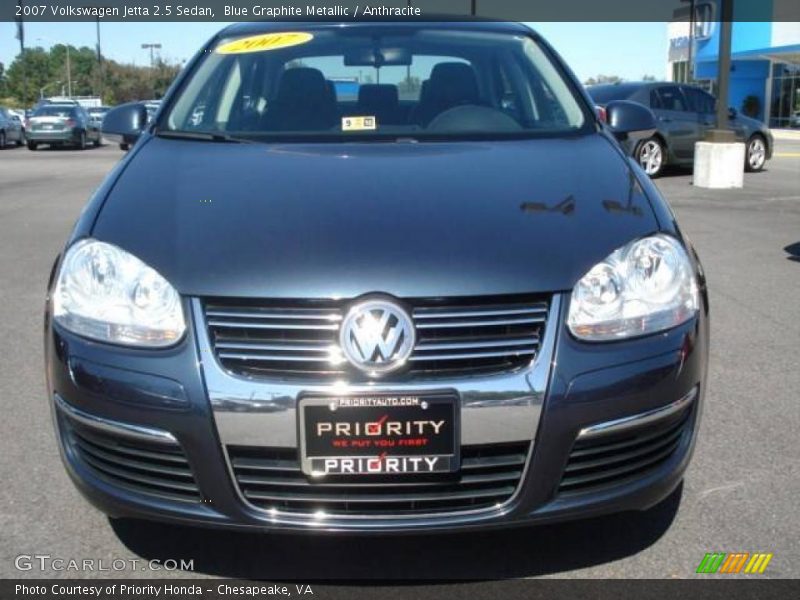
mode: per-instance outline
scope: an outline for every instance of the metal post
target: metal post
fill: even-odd
[[[100,29],[100,19],[98,18],[96,22],[96,36],[97,40],[96,47],[98,74],[98,95],[101,99],[102,104],[102,100],[104,88],[104,72],[102,60]]]
[[[67,83],[68,97],[72,97],[71,65],[70,60],[70,49],[69,44],[66,44],[66,57],[67,79]]]
[[[687,75],[686,77],[687,83],[693,82],[693,48],[694,40],[695,18],[695,0],[691,0],[690,5],[690,18],[689,45],[688,52]]]
[[[411,90],[410,89],[410,70],[411,66],[407,64],[406,75],[406,81],[407,89]],[[407,6],[410,10],[411,6],[411,0],[407,0]]]
[[[731,66],[731,51],[733,8],[733,0],[721,0],[720,31],[720,37],[718,63],[718,88],[716,114],[716,128],[709,130],[707,137],[708,141],[731,143],[735,141],[735,134],[728,126],[728,102],[729,82]]]
[[[154,65],[154,50],[162,47],[160,43],[144,43],[140,45],[142,49],[149,49],[150,53],[150,72],[151,84],[153,96],[155,96],[155,88]]]
[[[24,32],[24,24],[23,19],[20,15],[18,22],[18,29],[17,34],[20,44],[20,52],[22,61],[23,79],[23,86],[22,97],[23,109],[27,108],[27,86],[28,82],[27,73],[27,59],[25,55]],[[18,4],[20,8],[20,12],[21,14],[24,4],[23,0],[18,0]]]

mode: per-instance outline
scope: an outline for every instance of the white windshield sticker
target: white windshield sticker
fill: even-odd
[[[373,130],[377,129],[377,121],[375,116],[348,116],[342,118],[342,131],[356,131]]]

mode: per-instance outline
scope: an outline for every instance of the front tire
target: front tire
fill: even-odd
[[[86,133],[82,131],[80,134],[78,145],[78,149],[83,150],[87,149]]]
[[[748,141],[746,148],[745,170],[749,172],[757,172],[762,170],[766,161],[766,142],[762,136],[755,134]]]
[[[128,151],[130,146],[126,143],[120,143],[119,146],[120,150],[124,151]]]
[[[665,164],[665,149],[659,138],[651,137],[641,142],[637,147],[635,154],[635,158],[647,175],[652,178],[656,178],[662,174]]]
[[[6,146],[7,142],[6,135],[4,131],[0,131],[0,150],[4,149]]]
[[[37,149],[38,144],[32,141],[28,141],[27,144],[28,149],[32,151],[38,150]]]

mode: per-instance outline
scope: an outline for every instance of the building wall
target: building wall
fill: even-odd
[[[770,62],[766,60],[733,60],[731,64],[728,105],[741,112],[743,107],[744,100],[749,96],[754,96],[758,98],[760,107],[759,112],[756,118],[763,121],[767,119],[766,108],[767,104],[766,85],[770,70]],[[699,80],[710,79],[717,80],[717,62],[698,62],[695,68],[695,78]]]

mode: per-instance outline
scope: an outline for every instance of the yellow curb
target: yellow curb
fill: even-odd
[[[774,152],[773,157],[800,157],[800,152],[782,152],[780,153],[775,153]]]

